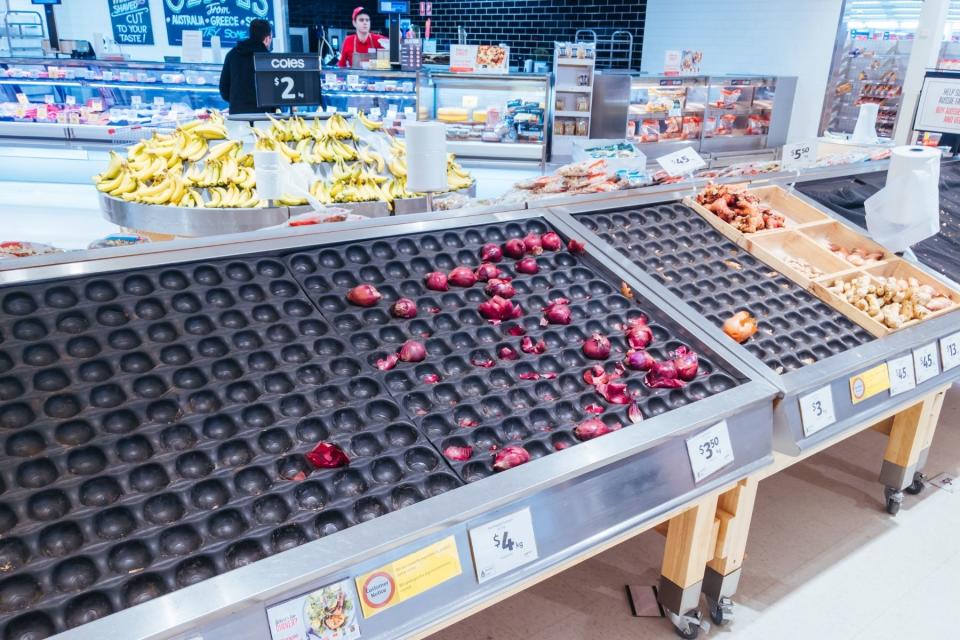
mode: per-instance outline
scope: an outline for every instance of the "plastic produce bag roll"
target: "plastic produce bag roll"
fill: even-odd
[[[940,229],[939,185],[941,152],[935,148],[916,146],[902,146],[894,149],[891,156],[885,187],[865,201],[866,221],[868,231],[875,240],[893,251],[904,251],[912,245],[938,233]]]
[[[405,130],[407,165],[407,190],[411,192],[435,192],[448,191],[446,126],[441,123],[433,122],[414,122],[407,123]]]
[[[865,103],[861,104],[854,130],[850,138],[851,142],[874,144],[878,143],[878,137],[876,131],[876,123],[878,116],[879,108],[879,104],[875,103]]]

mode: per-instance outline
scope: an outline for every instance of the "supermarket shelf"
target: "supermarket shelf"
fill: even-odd
[[[587,111],[563,110],[554,111],[554,117],[572,117],[587,118],[591,117],[591,112]]]
[[[592,93],[592,87],[590,86],[559,85],[555,86],[555,92],[574,93],[585,93],[589,94]]]
[[[524,143],[494,142],[451,140],[447,140],[448,151],[462,157],[476,157],[502,159],[532,160],[539,161],[543,156],[545,143]]]
[[[323,89],[322,93],[327,96],[348,97],[379,96],[396,97],[409,98],[416,99],[416,92],[371,91],[345,91],[329,90]]]

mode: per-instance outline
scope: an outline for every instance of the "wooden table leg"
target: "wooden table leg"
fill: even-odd
[[[671,519],[668,527],[659,587],[659,600],[663,607],[673,614],[671,618],[677,625],[675,618],[698,608],[705,566],[712,556],[717,534],[716,510],[718,498],[715,494],[697,501],[687,510]]]
[[[758,484],[757,478],[744,478],[732,489],[721,495],[718,501],[717,514],[719,529],[712,559],[708,562],[703,582],[703,592],[710,606],[711,617],[715,623],[722,624],[725,617],[730,615],[730,599],[736,592],[745,555],[746,544],[754,508]]]

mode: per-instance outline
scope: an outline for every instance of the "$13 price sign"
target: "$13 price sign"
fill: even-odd
[[[685,176],[693,172],[706,166],[706,163],[700,155],[689,146],[675,152],[657,158],[657,161],[666,172],[672,177]]]
[[[697,483],[716,472],[733,461],[734,457],[727,424],[723,421],[709,428],[686,440],[686,444],[693,474]]]
[[[940,347],[941,355],[943,366],[943,370],[947,371],[960,365],[960,332],[959,332],[940,340]]]
[[[470,540],[478,583],[483,583],[497,576],[502,575],[518,567],[537,559],[538,553],[530,509],[526,508],[469,530]]]

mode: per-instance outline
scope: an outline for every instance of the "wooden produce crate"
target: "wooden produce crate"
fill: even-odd
[[[878,244],[842,223],[837,221],[807,226],[802,230],[803,234],[820,246],[829,251],[831,245],[844,248],[848,251],[859,249],[868,254],[882,254],[876,262],[862,261],[849,258],[844,259],[848,264],[848,268],[865,268],[878,265],[897,258],[894,254]]]
[[[769,265],[806,289],[810,290],[814,281],[829,276],[834,276],[849,271],[853,268],[849,263],[833,254],[825,247],[818,244],[800,231],[793,230],[765,234],[752,240],[751,252]],[[805,272],[802,262],[817,272]]]

